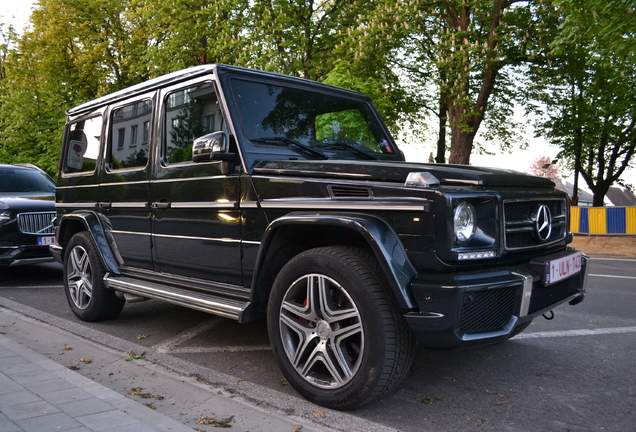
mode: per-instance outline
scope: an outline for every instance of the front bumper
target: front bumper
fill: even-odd
[[[406,320],[421,345],[427,348],[453,348],[491,344],[507,339],[516,326],[534,318],[566,302],[576,304],[583,300],[585,293],[584,287],[588,266],[587,257],[583,255],[580,273],[549,286],[543,286],[541,275],[531,263],[510,267],[462,273],[427,275],[419,274],[411,284],[413,294],[421,312],[406,313]],[[573,251],[564,252],[540,258],[544,260],[555,259]]]
[[[14,246],[0,247],[0,267],[4,267],[40,263],[52,262],[53,258],[49,250],[48,246],[39,246],[23,245],[21,246]]]

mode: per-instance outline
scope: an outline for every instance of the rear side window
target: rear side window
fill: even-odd
[[[109,164],[111,170],[130,168],[142,168],[147,165],[149,154],[149,135],[152,112],[152,101],[148,99],[132,103],[116,109],[112,111],[110,126],[110,153]]]
[[[70,124],[66,138],[65,153],[63,169],[64,174],[83,173],[93,173],[95,169],[99,152],[102,136],[102,127],[103,121],[101,116],[76,121]]]

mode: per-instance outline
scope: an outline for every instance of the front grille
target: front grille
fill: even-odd
[[[539,247],[561,240],[565,237],[567,229],[567,214],[566,201],[561,199],[549,199],[539,200],[518,201],[510,200],[504,202],[505,241],[506,249],[512,250],[519,249],[527,249]],[[552,231],[550,235],[546,240],[542,240],[538,237],[533,217],[538,207],[543,204],[550,210]]]
[[[544,287],[541,281],[536,282],[534,283],[528,313],[531,314],[535,312],[548,307],[577,293],[580,286],[580,276],[574,276],[549,286]]]
[[[465,334],[473,334],[501,330],[511,318],[515,311],[516,299],[516,287],[500,288],[476,291],[470,291],[463,294],[460,320],[459,327],[459,331]]]
[[[27,234],[53,234],[54,232],[52,221],[56,214],[55,212],[42,212],[40,213],[24,213],[18,214],[18,224],[21,232]]]

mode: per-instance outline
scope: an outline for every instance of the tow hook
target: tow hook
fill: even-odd
[[[550,320],[554,319],[555,314],[554,313],[551,309],[549,312],[545,313],[542,315],[546,320]]]

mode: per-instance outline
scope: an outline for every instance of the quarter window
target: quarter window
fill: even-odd
[[[66,139],[65,148],[65,154],[63,168],[64,174],[81,173],[91,173],[95,170],[101,142],[103,121],[101,116],[98,116],[74,122],[70,124]]]

